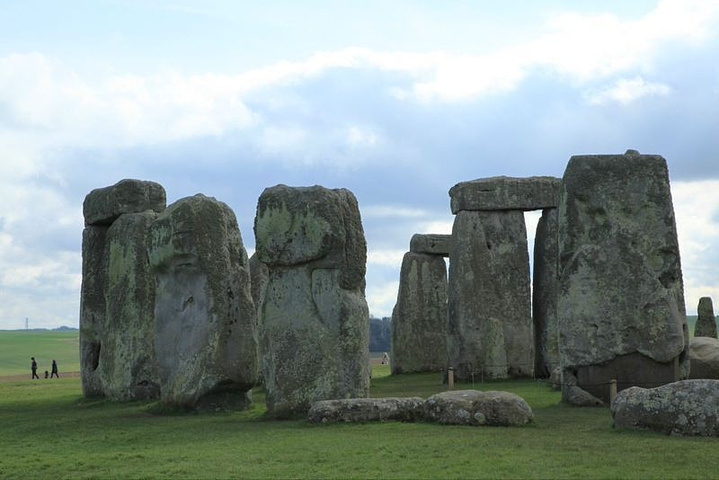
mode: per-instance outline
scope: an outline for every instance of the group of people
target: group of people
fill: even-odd
[[[45,378],[50,378],[54,377],[59,378],[58,369],[56,361],[52,359],[51,373],[50,375],[46,369],[45,374]],[[31,363],[32,379],[41,379],[37,374],[38,365],[35,357],[31,357]]]

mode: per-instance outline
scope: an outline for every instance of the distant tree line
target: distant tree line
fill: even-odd
[[[369,343],[371,352],[389,352],[391,348],[391,317],[378,318],[370,317],[370,339]]]

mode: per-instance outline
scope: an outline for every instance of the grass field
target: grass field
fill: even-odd
[[[713,478],[719,470],[716,439],[671,437],[652,433],[613,430],[608,409],[581,409],[559,405],[559,394],[549,390],[545,384],[531,380],[494,382],[474,385],[479,389],[508,390],[523,396],[534,409],[535,423],[522,428],[444,426],[421,423],[384,423],[313,425],[304,420],[274,421],[264,418],[263,392],[255,392],[255,406],[247,412],[155,416],[148,413],[152,403],[138,402],[123,404],[81,398],[79,378],[63,378],[56,382],[23,380],[0,382],[0,478],[221,478],[479,478]],[[443,389],[438,374],[389,376],[387,366],[374,366],[371,396],[427,396]]]
[[[603,408],[582,409],[560,405],[558,393],[550,390],[545,383],[531,380],[501,381],[475,384],[476,389],[512,391],[525,398],[534,410],[534,423],[521,428],[444,426],[422,423],[384,423],[313,425],[304,420],[276,421],[265,418],[264,395],[259,388],[254,394],[255,405],[249,411],[158,416],[152,414],[153,402],[114,403],[103,400],[81,398],[80,378],[62,378],[58,380],[0,380],[0,478],[365,478],[714,478],[719,476],[719,439],[671,437],[653,433],[612,429],[610,410]],[[444,389],[438,373],[390,376],[388,366],[374,364],[371,396],[428,396]],[[26,349],[34,350],[41,360],[40,347],[19,333],[0,331],[0,359],[7,363],[7,334],[18,343],[12,355],[28,356]],[[48,351],[63,338],[71,343],[74,332],[46,332],[33,338],[46,342]],[[462,383],[458,388],[473,388]]]
[[[45,370],[50,370],[52,359],[57,360],[60,374],[66,372],[79,371],[79,331],[31,330],[15,330],[13,331],[0,331],[0,376],[26,374],[30,377],[30,357],[35,357],[38,364],[38,373],[41,377]]]

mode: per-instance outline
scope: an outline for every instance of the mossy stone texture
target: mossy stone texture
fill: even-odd
[[[275,416],[305,415],[314,401],[331,399],[367,397],[369,388],[369,314],[364,292],[366,245],[357,201],[350,191],[343,189],[330,190],[323,187],[291,187],[280,185],[265,190],[259,198],[255,223],[257,256],[269,269],[269,278],[259,316],[263,369],[268,411]]]
[[[200,194],[181,199],[169,206],[151,225],[148,252],[150,263],[157,282],[155,309],[155,342],[162,399],[164,403],[193,407],[198,406],[206,398],[228,393],[249,404],[249,391],[258,379],[258,357],[255,307],[251,297],[249,263],[234,213],[227,205],[212,198]]]

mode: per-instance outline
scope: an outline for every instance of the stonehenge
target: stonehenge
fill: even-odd
[[[357,200],[347,189],[330,190],[323,187],[292,187],[278,185],[264,190],[258,201],[255,223],[256,253],[258,260],[268,266],[269,276],[259,314],[260,344],[267,409],[275,417],[288,417],[307,413],[313,401],[367,396],[369,391],[369,312],[365,296],[366,245]]]
[[[155,182],[125,179],[112,186],[94,190],[85,197],[80,318],[80,351],[83,395],[114,400],[158,399],[166,404],[192,408],[246,408],[252,387],[264,382],[267,411],[275,417],[304,416],[315,402],[367,398],[369,391],[369,311],[365,295],[367,248],[357,200],[350,190],[278,185],[265,189],[258,199],[254,221],[255,254],[248,258],[234,212],[224,203],[200,194],[166,205],[165,189]],[[494,177],[457,183],[449,192],[453,224],[451,234],[414,234],[403,258],[391,326],[391,373],[453,370],[457,382],[551,375],[565,402],[587,406],[609,404],[609,381],[616,380],[619,389],[664,385],[690,377],[690,356],[699,362],[691,377],[716,377],[717,328],[710,297],[702,298],[690,355],[679,249],[666,161],[659,155],[643,155],[631,150],[622,155],[579,155],[571,158],[562,177]],[[532,277],[524,211],[542,211],[535,235]]]

